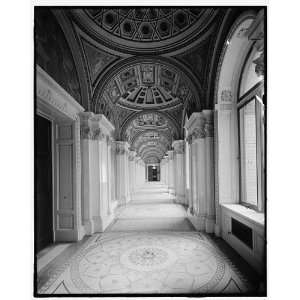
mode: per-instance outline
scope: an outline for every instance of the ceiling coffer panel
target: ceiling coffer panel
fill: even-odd
[[[102,89],[102,92],[98,98],[105,97],[113,103],[125,108],[133,110],[158,109],[163,109],[183,106],[185,102],[189,100],[192,95],[196,93],[196,89],[188,78],[181,70],[174,66],[164,64],[160,62],[151,61],[147,62],[137,62],[123,68],[111,77],[111,78]]]
[[[205,34],[212,24],[214,19],[218,13],[218,9],[210,8],[201,8],[197,7],[191,8],[181,8],[177,7],[163,8],[148,7],[138,8],[121,8],[99,7],[101,8],[77,9],[72,9],[73,18],[88,32],[96,39],[100,40],[104,45],[117,51],[134,54],[141,53],[158,53],[160,54],[170,52],[182,48],[199,36]]]

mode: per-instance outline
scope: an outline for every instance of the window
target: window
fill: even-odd
[[[239,103],[238,113],[239,121],[239,133],[240,155],[241,187],[241,203],[260,211],[264,211],[264,205],[263,201],[264,197],[264,106],[261,99],[257,96],[251,98],[245,99]]]

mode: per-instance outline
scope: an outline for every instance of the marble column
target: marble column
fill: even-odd
[[[203,114],[205,118],[205,124],[204,129],[205,133],[205,137],[206,169],[206,212],[207,214],[206,219],[206,223],[205,227],[207,233],[213,233],[215,229],[215,214],[216,216],[215,208],[214,185],[214,141],[213,134],[214,130],[213,117],[214,112],[210,110],[203,110]]]
[[[117,176],[117,198],[120,205],[125,205],[129,200],[129,191],[128,193],[129,188],[128,167],[128,153],[129,145],[127,142],[123,141],[116,141],[116,150]]]
[[[181,204],[185,204],[185,186],[184,165],[184,140],[177,140],[172,143],[172,147],[174,148],[174,181],[176,197],[176,202],[180,203]]]
[[[166,185],[168,186],[169,184],[168,178],[169,180],[168,171],[169,167],[168,166],[168,161],[169,163],[168,156],[166,155],[164,156],[165,164],[165,171],[164,180]]]
[[[112,137],[114,129],[113,125],[108,121],[104,115],[100,114],[94,114],[90,112],[81,113],[81,143],[83,148],[82,153],[82,189],[84,224],[85,231],[87,234],[91,234],[95,232],[102,232],[107,227],[114,217],[111,207],[111,198],[110,171],[111,158],[109,154],[109,148],[108,144]]]
[[[168,176],[169,188],[169,192],[170,194],[175,195],[174,177],[174,152],[173,150],[169,150],[168,153]]]
[[[191,213],[193,212],[193,177],[192,170],[193,172],[192,155],[192,137],[191,135],[187,137],[187,142],[188,146],[186,150],[187,152],[188,150],[188,156],[187,161],[186,172],[189,172],[188,176],[189,178],[189,184],[186,195],[187,199],[188,208],[188,212]]]
[[[129,151],[129,172],[130,190],[130,198],[133,198],[131,197],[134,192],[135,188],[135,160],[136,152],[134,151]]]
[[[193,113],[187,123],[187,128],[189,139],[192,141],[191,146],[191,157],[190,155],[192,171],[191,173],[192,199],[192,203],[191,220],[195,226],[199,230],[205,230],[206,222],[206,215],[207,210],[206,197],[206,158],[205,135],[204,127],[205,123],[205,119],[202,113]]]
[[[82,172],[82,190],[81,188],[83,222],[84,227],[87,234],[91,234],[95,232],[94,227],[92,209],[92,203],[93,199],[92,194],[92,172],[93,164],[92,141],[91,118],[94,114],[91,112],[84,112],[80,114],[81,124],[81,134]]]

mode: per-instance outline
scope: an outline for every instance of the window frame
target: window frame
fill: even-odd
[[[258,95],[261,91],[261,87],[263,87],[263,83],[260,84],[253,87],[253,88],[240,98],[240,100],[237,105],[238,131],[239,156],[240,190],[240,204],[260,212],[264,212],[264,204],[265,180],[264,176],[265,160],[264,162],[265,156],[265,138],[264,140],[265,131],[264,133],[265,127],[264,120],[265,108],[262,99]],[[255,101],[255,121],[256,143],[256,165],[257,187],[257,205],[251,204],[245,201],[245,174],[244,163],[245,161],[244,154],[241,143],[242,143],[243,134],[241,131],[241,127],[240,110],[253,100]]]

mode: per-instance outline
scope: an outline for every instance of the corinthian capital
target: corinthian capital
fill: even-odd
[[[91,128],[88,126],[81,126],[80,131],[81,140],[82,139],[92,139],[92,135],[93,135]]]
[[[93,139],[96,140],[100,140],[100,141],[104,140],[106,136],[105,135],[101,129],[99,128],[97,128],[93,130]]]
[[[205,136],[208,137],[213,137],[214,135],[214,127],[212,123],[206,123],[205,126],[204,131],[205,129]]]
[[[121,141],[117,141],[116,144],[116,154],[121,155],[125,154],[128,150],[128,144],[125,142]]]
[[[174,152],[175,151],[171,150],[169,151],[168,152],[168,159],[171,160],[174,158]]]
[[[183,154],[184,152],[184,140],[176,140],[178,141],[174,141],[172,144],[173,147],[176,154]]]
[[[193,132],[192,133],[193,140],[203,138],[205,138],[205,131],[203,127],[199,128],[195,128]]]

